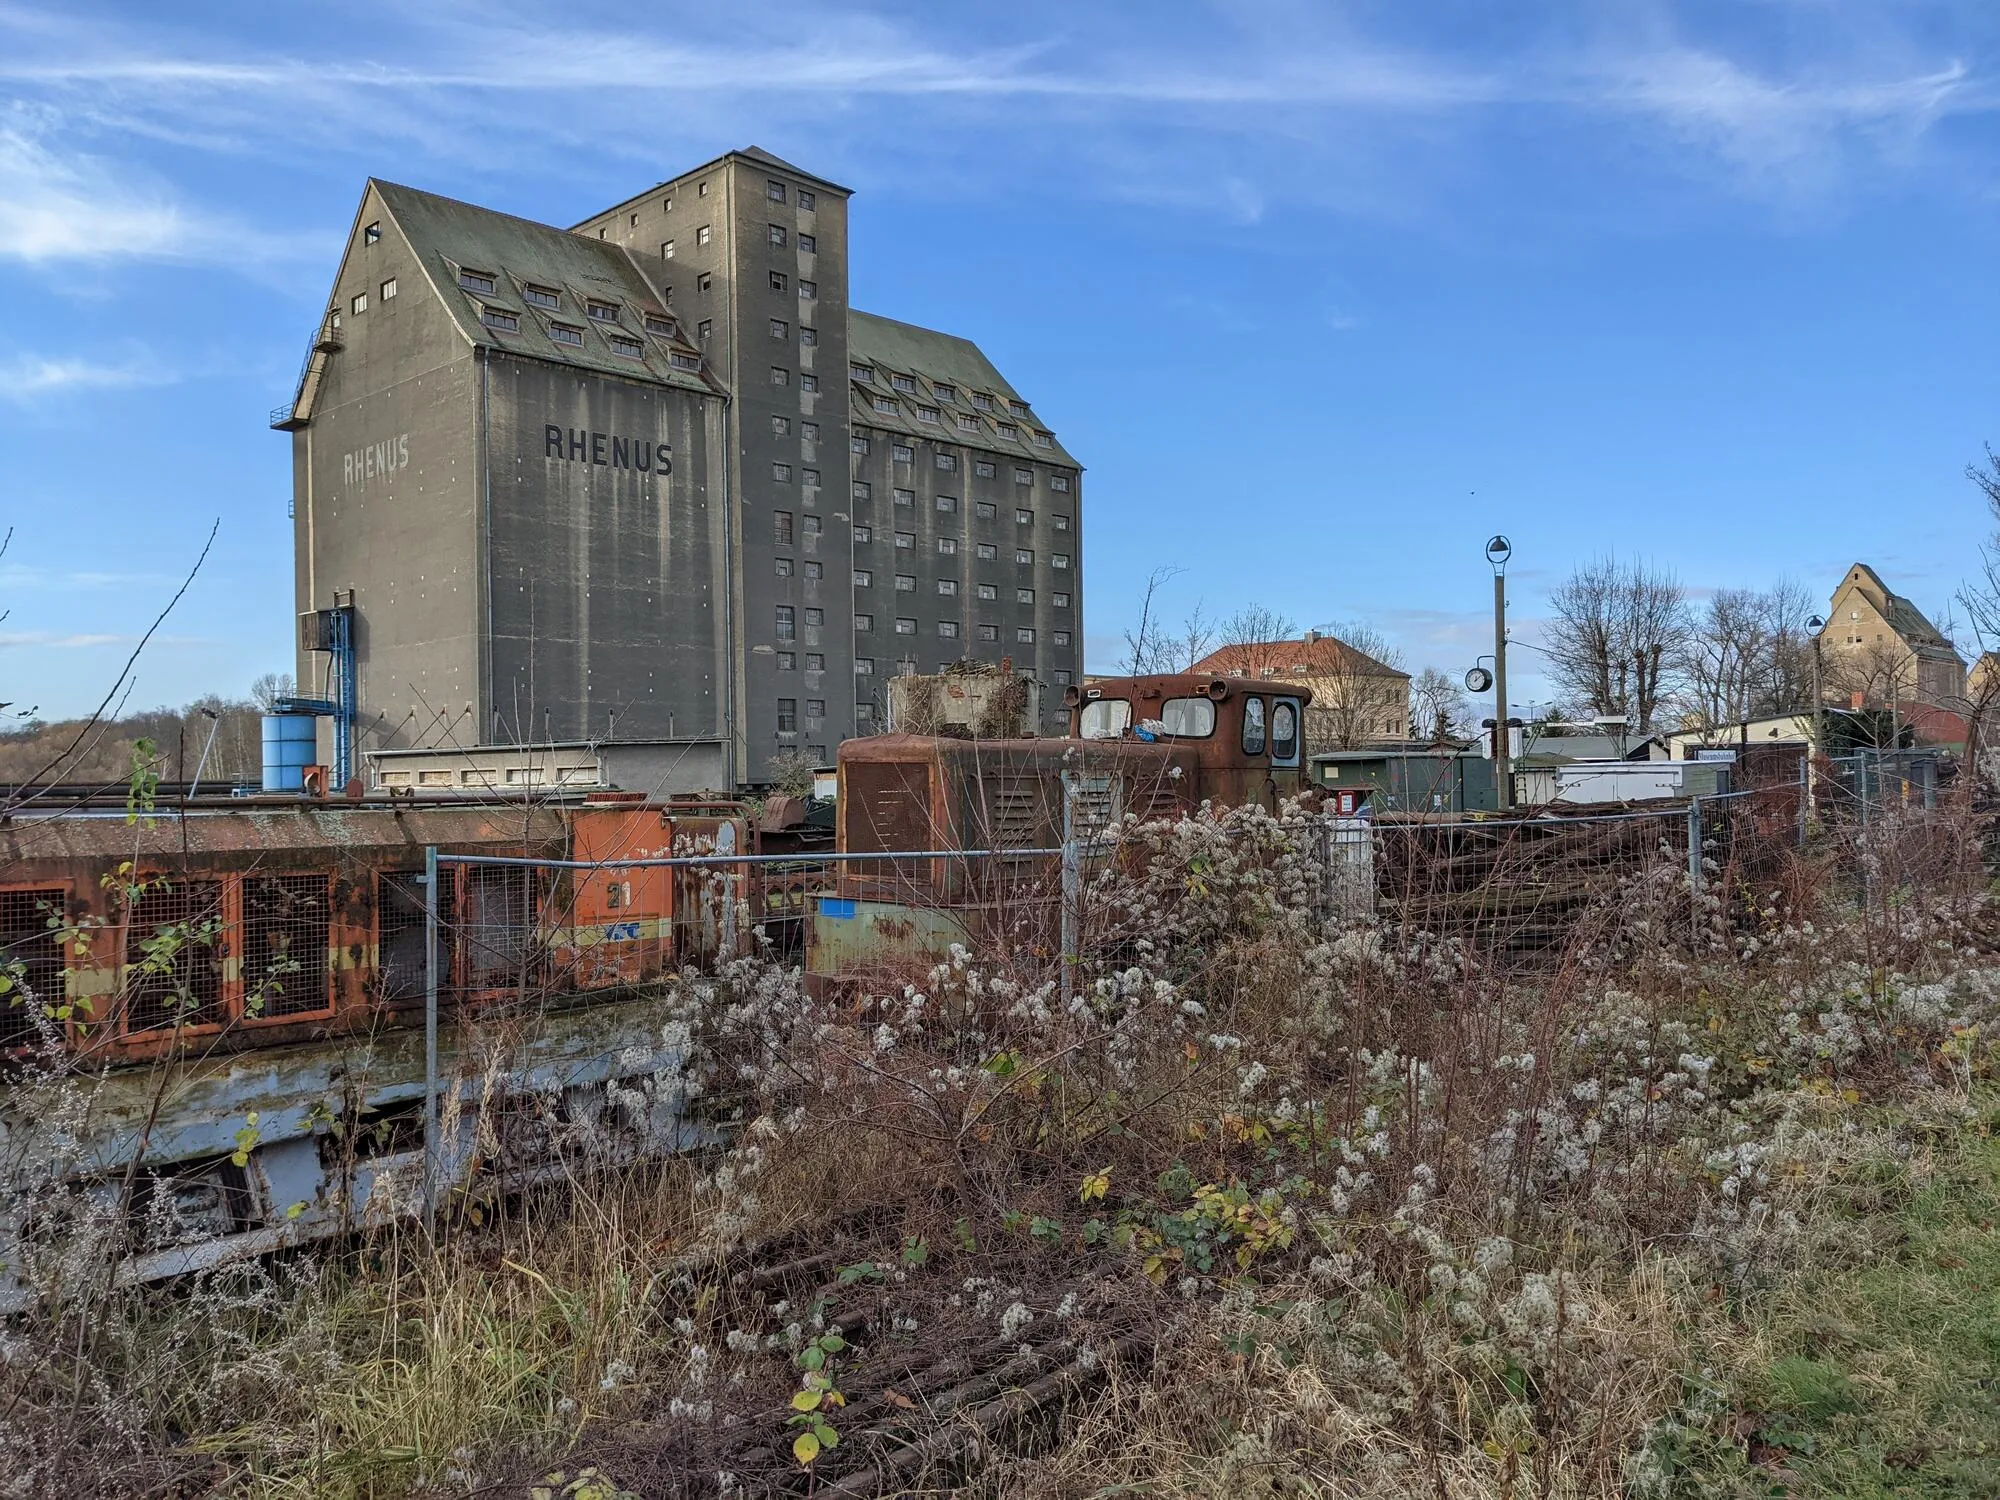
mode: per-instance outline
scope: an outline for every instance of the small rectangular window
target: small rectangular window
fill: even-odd
[[[980,624],[978,628],[978,639],[983,642],[996,642],[999,638],[999,629],[997,625],[991,624]]]
[[[1071,632],[1059,630],[1053,632],[1052,637],[1053,645],[1064,647],[1071,645]]]
[[[1056,570],[1067,570],[1070,565],[1070,557],[1066,554],[1051,554],[1051,565]]]
[[[697,333],[699,342],[705,345],[710,342],[712,335],[712,320],[701,320],[698,324]]]
[[[776,340],[784,340],[789,338],[789,325],[785,320],[771,319],[769,323],[769,336]]]
[[[891,382],[893,389],[899,392],[914,394],[916,388],[914,378],[907,375],[892,373]]]
[[[1032,486],[1034,479],[1034,472],[1030,469],[1017,467],[1014,471],[1014,481],[1017,486]]]
[[[940,596],[955,597],[958,592],[958,584],[956,580],[950,579],[938,579],[937,584],[937,591]]]
[[[976,555],[978,560],[985,561],[997,560],[997,549],[994,544],[983,542],[976,544]]]
[[[1053,447],[1053,434],[1045,430],[1037,430],[1034,435],[1033,440],[1035,446],[1046,449]]]
[[[1015,601],[1019,604],[1032,605],[1035,600],[1035,591],[1031,588],[1017,588]]]
[[[997,425],[998,434],[1001,438],[1012,441],[1017,441],[1019,437],[1019,428],[1013,424],[1002,422]]]
[[[1070,515],[1063,513],[1052,514],[1051,523],[1054,530],[1060,532],[1067,532],[1070,528]]]
[[[870,658],[856,657],[854,665],[856,676],[870,676],[875,675],[875,660]]]
[[[776,656],[776,666],[779,671],[790,671],[796,669],[796,654],[789,651],[777,651]]]
[[[592,301],[587,304],[587,314],[590,319],[605,322],[617,322],[619,315],[618,304],[598,301]]]
[[[872,587],[872,571],[864,569],[855,569],[853,575],[853,583],[856,588]]]
[[[852,486],[852,497],[857,501],[866,502],[872,500],[872,485],[866,481],[853,481]]]
[[[956,413],[955,419],[959,429],[965,432],[978,432],[979,424],[976,418],[966,413]]]
[[[975,473],[978,477],[987,478],[993,478],[997,474],[996,466],[991,460],[978,460],[975,464]]]
[[[774,559],[776,576],[782,578],[793,577],[794,565],[792,558],[781,556]]]
[[[774,542],[781,545],[789,545],[793,542],[794,528],[794,514],[789,511],[774,511],[773,521],[774,527]]]
[[[975,504],[976,516],[981,519],[995,519],[997,515],[997,506],[992,502],[980,501]]]
[[[878,413],[892,416],[898,414],[898,408],[896,403],[892,398],[881,395],[877,395],[872,398],[873,409]]]
[[[802,345],[808,347],[817,347],[817,329],[807,326],[801,326],[799,330],[799,338]]]
[[[490,294],[495,291],[495,278],[492,274],[461,268],[458,279],[461,288],[475,293]]]
[[[862,383],[872,383],[874,374],[872,366],[859,363],[850,363],[850,375],[852,380]]]
[[[935,509],[941,513],[956,513],[958,506],[957,497],[949,495],[938,495],[935,499]]]
[[[662,202],[662,208],[663,212],[669,212],[673,211],[675,201],[673,195],[664,195]]]
[[[697,291],[704,294],[708,293],[712,287],[712,273],[703,272],[698,275],[697,282]]]
[[[993,401],[990,396],[980,393],[974,393],[971,398],[972,403],[977,410],[984,412],[992,412],[994,408]]]
[[[806,712],[808,719],[825,717],[825,700],[810,700],[806,700]]]
[[[767,185],[767,196],[771,202],[784,203],[787,198],[787,187],[783,182],[776,180],[768,180]]]
[[[939,471],[950,472],[956,472],[958,463],[956,455],[944,452],[939,452],[934,455],[935,466]]]
[[[870,438],[865,435],[851,435],[850,440],[850,452],[857,455],[866,455],[870,452],[871,444]]]
[[[1054,681],[1057,686],[1068,686],[1072,680],[1072,675],[1068,670],[1056,669],[1053,674]]]
[[[816,206],[816,194],[810,190],[801,188],[797,192],[797,205],[801,210],[810,211],[814,210]]]
[[[919,421],[928,424],[937,425],[940,420],[940,412],[937,407],[925,405],[917,405],[916,412]],[[359,300],[365,309],[365,297]]]
[[[711,226],[703,225],[698,228],[696,234],[696,241],[699,246],[707,246],[711,241]]]
[[[933,388],[934,394],[940,402],[951,403],[957,401],[957,392],[956,387],[950,384],[933,382]]]
[[[874,629],[874,618],[872,613],[859,613],[854,616],[854,628],[857,633],[872,633]]]
[[[798,295],[803,300],[815,300],[817,291],[815,281],[801,279],[798,284]]]
[[[518,315],[499,309],[489,307],[482,309],[482,322],[487,326],[503,332],[517,332],[519,327]]]
[[[995,585],[988,583],[981,583],[976,585],[976,597],[983,601],[997,600],[997,589]]]
[[[957,551],[957,539],[947,536],[936,538],[937,552],[941,555],[955,555]]]
[[[789,605],[777,605],[775,609],[775,637],[780,640],[791,640],[796,638],[796,617],[794,607]]]
[[[1059,473],[1050,475],[1049,484],[1052,491],[1059,493],[1069,493],[1071,480],[1068,475]]]
[[[1033,644],[1035,640],[1035,632],[1034,627],[1022,626],[1016,628],[1016,642],[1023,644]]]
[[[901,635],[912,635],[916,633],[917,623],[915,619],[899,617],[895,623],[895,633]]]
[[[816,253],[816,237],[811,234],[801,233],[798,237],[798,248],[802,253],[811,254]]]
[[[379,289],[381,299],[385,301],[393,299],[398,295],[398,280],[392,277],[382,282]]]
[[[818,561],[809,559],[804,562],[803,569],[803,577],[808,580],[820,580],[823,576],[823,565]]]
[[[1034,511],[1027,509],[1016,509],[1015,514],[1015,522],[1020,525],[1032,525],[1034,518]]]
[[[867,544],[872,542],[872,527],[867,523],[854,523],[852,527],[852,538],[856,544]]]
[[[675,258],[675,241],[669,240],[661,244],[660,254],[663,259],[671,260]]]
[[[552,340],[556,343],[574,347],[582,347],[585,341],[582,328],[559,323],[550,324],[549,334]]]
[[[814,468],[807,468],[802,471],[801,478],[802,485],[809,489],[816,489],[820,487],[821,481],[821,472]],[[807,503],[813,503],[809,496]]]
[[[788,386],[790,382],[790,371],[783,367],[772,367],[770,374],[772,385],[778,387]]]
[[[1052,596],[1052,605],[1057,608],[1068,608],[1071,603],[1071,595],[1066,592],[1054,592]]]
[[[645,329],[648,333],[658,337],[671,337],[674,331],[674,324],[667,318],[647,313],[643,320]]]
[[[783,483],[789,483],[792,478],[792,470],[789,464],[781,462],[774,462],[771,467],[771,476],[774,482]]]
[[[773,435],[780,437],[788,436],[790,432],[790,419],[782,415],[774,415],[770,418]]]
[[[786,229],[779,225],[773,224],[768,226],[768,238],[770,246],[783,248],[787,241]]]
[[[614,334],[609,336],[607,341],[612,352],[621,356],[636,359],[644,359],[644,348],[638,340],[627,336]]]
[[[816,394],[820,388],[818,375],[810,373],[803,373],[800,379],[800,386],[803,391]]]
[[[808,606],[805,610],[805,623],[808,628],[815,628],[822,625],[824,616],[822,609]]]
[[[371,245],[378,243],[381,237],[381,224],[377,221],[366,226],[364,230],[364,244]]]
[[[957,621],[939,621],[937,629],[938,635],[942,638],[958,638],[959,628]]]
[[[899,531],[895,533],[895,547],[900,550],[913,550],[915,543],[915,533]]]
[[[820,439],[820,428],[816,422],[802,421],[800,425],[800,434],[803,442],[817,444]]]
[[[781,292],[786,291],[788,284],[788,279],[783,272],[771,271],[769,275],[770,290]]]
[[[914,446],[898,443],[893,445],[892,454],[894,461],[901,463],[912,463],[914,459]],[[895,409],[893,401],[890,406],[891,411]]]
[[[896,506],[914,506],[915,494],[913,490],[901,488],[893,488],[893,501]]]
[[[781,698],[777,700],[776,722],[777,732],[781,734],[797,732],[797,700],[789,698]]]
[[[1034,560],[1034,553],[1031,549],[1017,548],[1015,552],[1015,560],[1018,565],[1032,565]]]
[[[899,575],[895,579],[895,587],[897,592],[914,592],[916,588],[916,578],[912,575]]]
[[[350,307],[350,312],[356,315],[365,313],[369,305],[369,299],[367,293],[358,293],[351,298]]]
[[[675,351],[670,356],[672,368],[689,371],[699,371],[701,364],[699,357]]]
[[[530,305],[549,310],[554,310],[560,307],[560,294],[555,290],[531,283],[523,285],[523,299]]]
[[[1009,404],[1010,413],[1018,417],[1027,417],[1031,415],[1029,406],[1021,401],[1010,399]]]

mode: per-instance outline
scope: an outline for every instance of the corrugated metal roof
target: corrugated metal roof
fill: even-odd
[[[1003,455],[1080,468],[1077,462],[973,341],[853,309],[848,316],[850,362],[870,367],[876,374],[869,383],[850,379],[854,420],[864,425],[987,450]],[[892,376],[910,376],[916,388],[909,393],[893,389]],[[971,399],[975,393],[992,398],[993,411],[980,411]],[[937,394],[940,383],[955,388],[955,399],[947,400]],[[918,408],[936,408],[938,421],[924,421]],[[1032,440],[1038,432],[1050,433],[1049,447],[1039,446]],[[1028,409],[1024,415],[1012,410],[1014,402]]]
[[[444,305],[469,343],[597,373],[711,393],[719,389],[699,371],[674,368],[672,355],[700,359],[700,350],[685,337],[663,298],[623,247],[482,207],[377,179],[371,181],[393,223],[408,240]],[[522,292],[529,285],[551,289],[562,299],[555,310],[529,305]],[[469,270],[492,276],[494,291],[472,291],[461,284],[460,272]],[[482,321],[487,307],[515,317],[516,331],[500,331]],[[557,343],[550,331],[558,325],[580,331],[581,345]],[[638,355],[618,353],[610,341],[616,335],[638,344]],[[672,324],[671,336],[647,332],[646,316]],[[611,317],[591,317],[591,304],[613,310]]]

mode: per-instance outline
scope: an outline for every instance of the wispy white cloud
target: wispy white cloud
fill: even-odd
[[[0,399],[19,402],[70,393],[167,385],[175,382],[179,375],[143,357],[120,363],[103,363],[84,359],[23,355],[0,363]]]

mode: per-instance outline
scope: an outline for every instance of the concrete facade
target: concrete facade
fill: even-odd
[[[849,310],[846,191],[754,149],[729,154],[564,230],[371,181],[296,400],[273,423],[293,432],[299,610],[354,590],[360,675],[358,753],[634,740],[727,742],[728,781],[755,785],[786,752],[824,763],[840,739],[880,729],[887,676],[967,658],[1013,661],[1059,692],[1081,668],[1081,468],[971,342]],[[314,691],[327,658],[301,652],[300,690]]]

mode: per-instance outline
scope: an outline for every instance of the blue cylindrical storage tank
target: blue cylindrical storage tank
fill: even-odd
[[[269,793],[299,793],[303,791],[303,770],[317,761],[316,717],[310,714],[274,712],[265,714],[262,721],[262,791]]]

